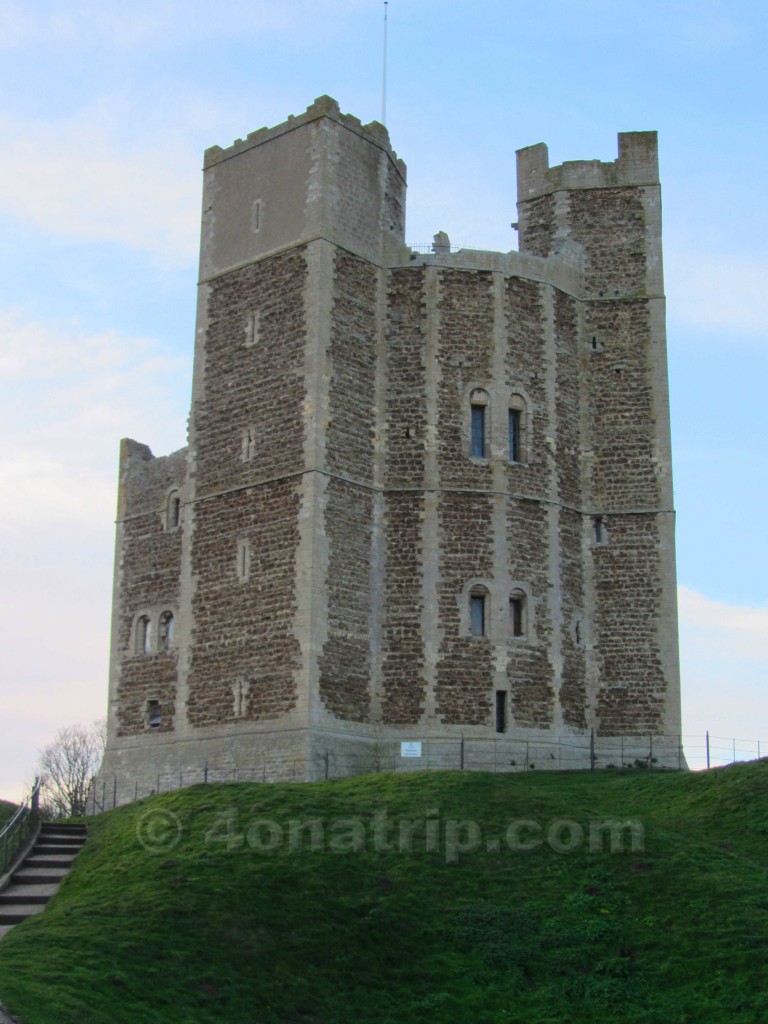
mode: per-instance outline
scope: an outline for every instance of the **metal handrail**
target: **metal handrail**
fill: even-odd
[[[39,799],[42,779],[36,779],[29,797],[21,804],[10,820],[0,831],[0,876],[5,874],[37,823],[39,816]]]

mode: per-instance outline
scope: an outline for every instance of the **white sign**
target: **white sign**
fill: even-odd
[[[405,742],[401,742],[401,758],[411,757],[420,758],[422,755],[422,743],[419,741],[407,741]]]

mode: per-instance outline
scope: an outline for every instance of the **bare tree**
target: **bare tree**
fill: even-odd
[[[39,763],[43,780],[41,802],[57,817],[81,816],[85,813],[88,788],[101,763],[105,742],[105,722],[97,721],[89,728],[79,725],[66,726],[58,730],[52,742],[41,751]]]

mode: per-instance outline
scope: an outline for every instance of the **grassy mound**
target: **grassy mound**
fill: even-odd
[[[754,1024],[768,1020],[768,760],[698,774],[614,773],[491,775],[465,772],[379,775],[325,783],[284,785],[218,784],[166,794],[90,819],[89,840],[72,873],[44,914],[17,927],[0,944],[0,999],[27,1024],[192,1024],[222,1020],[228,1024],[570,1024]]]

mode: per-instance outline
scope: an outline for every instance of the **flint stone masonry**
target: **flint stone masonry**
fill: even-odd
[[[456,766],[457,743],[468,742],[468,765],[519,768],[516,751],[536,749],[539,767],[558,767],[562,744],[584,752],[575,766],[589,767],[589,744],[615,742],[630,760],[651,741],[659,765],[680,765],[674,539],[656,135],[649,132],[621,134],[616,162],[575,161],[551,168],[542,143],[518,152],[519,253],[452,252],[443,232],[427,256],[404,244],[406,167],[390,147],[387,129],[341,113],[335,101],[323,96],[298,117],[206,153],[195,364],[188,448],[162,459],[134,440],[121,442],[108,743],[102,778],[119,777],[122,797],[169,775],[193,782],[210,762],[215,777],[306,778],[396,766],[400,740],[422,740],[432,766]],[[472,405],[482,406],[482,453],[472,447]],[[470,602],[482,594],[483,628],[473,624]],[[173,614],[172,641],[160,642],[160,620]],[[505,694],[506,720],[497,733],[497,694]],[[517,452],[510,450],[510,410],[516,418]]]

